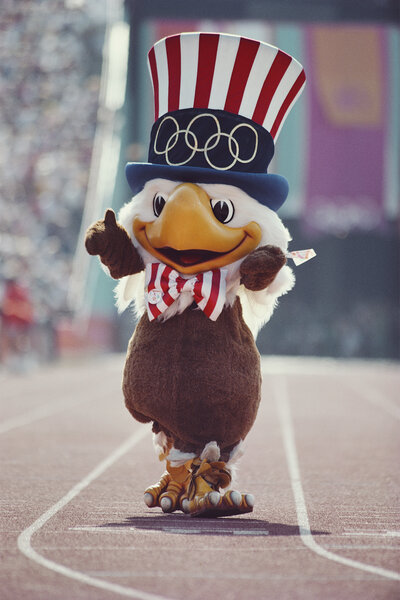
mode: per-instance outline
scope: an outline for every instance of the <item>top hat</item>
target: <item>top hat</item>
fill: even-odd
[[[288,195],[288,184],[284,177],[266,172],[273,155],[275,143],[285,119],[304,86],[306,77],[302,66],[293,58],[277,48],[266,43],[234,35],[211,33],[183,33],[162,39],[153,46],[148,57],[154,94],[155,120],[152,129],[147,163],[127,163],[126,175],[133,192],[137,193],[147,181],[159,177],[176,181],[199,183],[224,183],[237,186],[264,205],[277,211]]]

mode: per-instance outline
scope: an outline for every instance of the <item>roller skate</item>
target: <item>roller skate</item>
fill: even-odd
[[[192,460],[178,467],[173,467],[167,459],[167,470],[162,476],[158,483],[146,489],[144,495],[144,501],[147,506],[151,508],[159,506],[165,513],[170,513],[178,510],[182,510],[181,502],[184,497],[190,478],[190,467]]]
[[[198,458],[192,461],[190,482],[188,486],[186,496],[184,496],[181,502],[183,511],[190,516],[208,518],[230,516],[252,512],[254,504],[254,497],[250,494],[241,494],[239,491],[229,490],[222,494],[219,490],[228,487],[231,481],[231,474],[225,463],[221,461],[210,462],[205,459]]]

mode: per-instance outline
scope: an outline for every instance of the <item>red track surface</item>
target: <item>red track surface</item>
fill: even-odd
[[[3,461],[1,489],[2,523],[0,598],[13,600],[110,599],[122,596],[146,600],[222,598],[237,599],[333,599],[372,600],[400,598],[400,482],[399,465],[400,373],[397,365],[272,358],[264,360],[263,403],[255,426],[247,440],[247,450],[240,467],[236,488],[257,496],[253,514],[217,520],[194,519],[179,513],[164,516],[159,509],[148,509],[142,501],[143,490],[157,479],[163,469],[154,456],[149,429],[133,421],[124,407],[120,387],[123,357],[115,356],[73,365],[59,365],[20,378],[0,375],[1,403],[0,450]]]

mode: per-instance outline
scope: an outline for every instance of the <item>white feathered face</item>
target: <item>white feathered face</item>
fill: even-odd
[[[261,238],[261,227],[251,219],[239,224],[234,223],[236,210],[235,201],[226,195],[210,195],[205,187],[192,183],[182,183],[167,191],[163,185],[148,197],[154,211],[150,219],[137,214],[133,220],[133,233],[142,247],[158,260],[186,275],[222,267],[236,261],[246,255],[257,246]]]
[[[191,274],[222,267],[239,261],[261,244],[273,244],[285,249],[290,238],[288,233],[276,213],[262,205],[237,187],[223,184],[204,184],[182,183],[161,179],[155,179],[147,183],[142,191],[128,204],[122,210],[119,216],[121,222],[144,250],[159,261],[165,263],[184,274]]]
[[[260,232],[250,245],[241,249],[248,253],[256,247],[269,244],[279,247],[283,252],[287,251],[290,235],[277,214],[249,196],[237,187],[219,184],[196,184],[196,188],[203,190],[207,196],[212,211],[212,200],[215,207],[218,200],[232,201],[233,211],[221,205],[216,208],[226,220],[223,227],[243,231],[253,222]],[[239,266],[247,254],[243,254],[233,262],[225,265],[228,272],[229,288],[227,292],[227,304],[231,304],[240,292],[244,318],[255,335],[258,330],[270,317],[276,304],[276,299],[293,287],[294,279],[291,269],[286,265],[281,269],[273,283],[265,290],[258,292],[251,292],[240,285]],[[181,183],[162,179],[155,179],[146,183],[142,191],[122,208],[118,216],[118,221],[124,226],[141,255],[145,264],[153,262],[156,255],[158,261],[166,262],[166,258],[151,247],[147,250],[134,235],[135,223],[156,223],[159,218],[154,214],[164,204],[160,214],[162,215],[175,190]],[[131,300],[135,299],[137,314],[141,315],[145,310],[143,288],[145,274],[141,273],[121,279],[116,290],[117,304],[121,312],[129,305]],[[164,318],[169,318],[178,312],[182,312],[189,305],[181,300],[183,295],[164,313]],[[177,264],[175,268],[184,275],[208,269],[205,261],[185,268]],[[233,255],[225,254],[224,260],[234,261]],[[156,199],[157,195],[162,195],[164,200]],[[192,223],[194,229],[200,225]],[[196,248],[191,243],[190,248]]]

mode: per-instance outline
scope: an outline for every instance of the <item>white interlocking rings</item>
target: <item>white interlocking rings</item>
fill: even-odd
[[[223,132],[217,117],[210,113],[204,113],[194,117],[189,123],[186,129],[181,129],[176,119],[170,115],[165,116],[158,127],[154,142],[154,152],[158,155],[164,155],[167,164],[171,166],[181,166],[187,164],[192,160],[196,153],[203,153],[206,161],[213,168],[219,170],[229,170],[238,162],[244,164],[252,162],[257,155],[258,147],[258,132],[253,126],[247,123],[240,123],[233,128],[230,133]],[[216,132],[209,136],[203,147],[200,146],[198,138],[192,129],[193,124],[198,120],[205,117],[213,118],[216,128]],[[235,135],[240,128],[246,128],[254,134],[254,149],[252,155],[248,158],[240,158],[240,145]],[[228,140],[228,150],[233,160],[226,166],[219,166],[214,164],[209,156],[209,152],[217,147],[223,137]],[[184,135],[184,140],[187,147],[191,152],[189,157],[181,162],[173,162],[170,157],[170,153],[175,147],[181,134]],[[167,121],[171,121],[175,129],[168,138],[164,149],[160,149],[158,146],[160,130]]]

